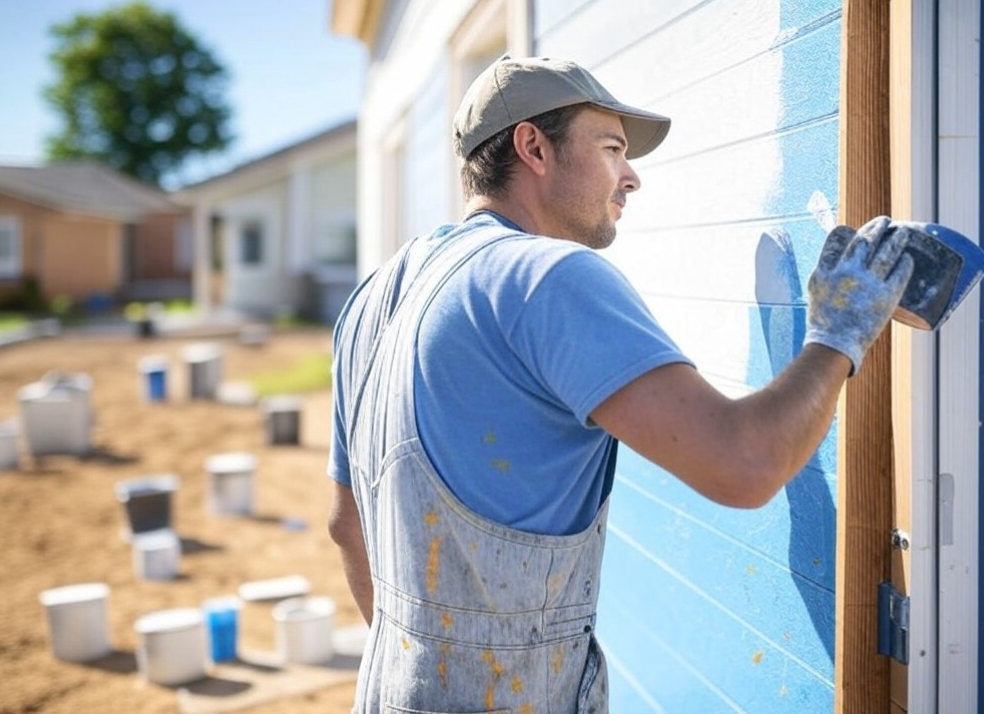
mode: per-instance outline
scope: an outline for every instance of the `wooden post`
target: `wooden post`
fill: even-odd
[[[835,708],[836,714],[876,714],[890,712],[890,679],[889,658],[877,654],[878,632],[878,584],[891,578],[890,543],[893,515],[891,389],[891,332],[887,329],[868,353],[860,373],[849,380],[840,398],[838,424],[838,490],[836,604]],[[889,110],[889,3],[884,0],[845,0],[843,18],[840,129],[839,222],[858,227],[874,216],[891,213]]]

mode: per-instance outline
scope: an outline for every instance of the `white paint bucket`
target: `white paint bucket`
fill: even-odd
[[[328,661],[334,655],[333,633],[336,608],[335,602],[330,598],[318,596],[287,599],[273,607],[272,615],[276,623],[276,636],[279,655],[285,663],[318,664]]]
[[[215,399],[222,379],[222,352],[219,346],[206,343],[196,343],[185,347],[182,352],[183,359],[188,366],[189,374],[188,382],[190,399]]]
[[[283,444],[296,445],[300,443],[300,433],[301,413],[303,405],[301,398],[288,395],[279,395],[263,399],[262,407],[266,431],[266,442],[271,445]]]
[[[206,676],[206,648],[202,612],[197,608],[181,608],[153,612],[138,618],[134,627],[139,636],[140,641],[137,652],[137,664],[142,677],[149,682],[165,685],[178,685],[201,679]]]
[[[116,498],[123,506],[126,519],[125,537],[129,539],[132,535],[172,528],[172,497],[180,484],[179,478],[172,474],[155,474],[117,481],[114,488]]]
[[[12,420],[6,422],[0,423],[0,470],[15,469],[19,466],[18,441],[18,431],[16,421]]]
[[[169,580],[175,578],[179,572],[181,551],[180,539],[175,532],[169,529],[159,530],[135,534],[132,539],[132,547],[134,570],[138,577],[155,580]]]
[[[210,477],[209,504],[211,512],[218,515],[247,515],[253,513],[254,491],[254,474],[256,466],[256,457],[247,453],[233,452],[213,455],[206,460],[205,467]]]
[[[111,652],[108,621],[108,603],[109,587],[102,583],[83,583],[46,590],[39,594],[39,601],[45,606],[53,655],[59,659],[72,662],[83,662],[107,656]]]

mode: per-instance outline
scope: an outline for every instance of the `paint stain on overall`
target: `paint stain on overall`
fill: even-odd
[[[554,648],[551,660],[551,667],[555,675],[558,675],[562,670],[566,657],[566,651],[564,645],[559,645]]]
[[[482,658],[490,667],[492,679],[486,690],[485,699],[486,708],[491,709],[495,709],[495,690],[502,676],[505,672],[505,668],[496,659],[492,651],[487,650],[482,653]]]
[[[505,473],[510,471],[511,467],[511,462],[506,459],[494,458],[490,460],[491,466],[498,471]]]
[[[511,679],[510,686],[513,693],[518,694],[522,693],[524,686],[522,679],[517,676],[515,676]]]
[[[447,689],[449,685],[448,678],[448,667],[447,660],[451,650],[451,646],[447,643],[441,643],[439,646],[439,651],[440,653],[436,668],[438,676],[444,689]]]
[[[431,511],[424,514],[424,522],[426,526],[431,527],[435,526],[439,519],[437,513]]]
[[[498,441],[498,437],[494,431],[490,430],[484,435],[482,440],[486,444],[493,444]]]
[[[401,639],[401,645],[404,650],[407,651],[410,649],[411,645],[410,641],[405,637],[404,637],[402,638]]]
[[[440,557],[441,537],[435,537],[431,541],[426,572],[425,586],[429,594],[433,595],[436,590],[438,577],[440,566]]]
[[[534,708],[532,704],[527,703],[519,706],[517,710],[518,714],[533,714]]]
[[[752,660],[754,664],[758,665],[763,661],[764,657],[764,652],[760,650],[753,654]]]
[[[446,612],[442,614],[441,621],[442,625],[446,628],[450,628],[453,624],[453,616],[449,613]]]

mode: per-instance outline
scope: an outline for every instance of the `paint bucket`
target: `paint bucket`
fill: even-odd
[[[173,579],[178,575],[180,563],[181,551],[180,539],[175,532],[169,529],[155,530],[134,535],[132,541],[132,550],[134,570],[138,577],[151,580],[168,580]]]
[[[17,392],[20,404],[21,422],[29,451],[34,455],[67,454],[75,455],[87,453],[90,449],[91,441],[92,413],[89,401],[92,379],[86,374],[63,374],[52,372],[43,376],[40,381],[26,385]]]
[[[222,376],[222,352],[218,346],[206,343],[198,343],[186,346],[182,352],[183,358],[188,367],[189,381],[189,399],[215,399]]]
[[[167,399],[167,382],[168,362],[167,358],[161,355],[148,355],[138,360],[138,369],[143,375],[145,401],[151,402],[161,402]]]
[[[138,669],[145,681],[165,685],[178,685],[198,680],[206,677],[206,663],[205,640],[201,611],[196,608],[180,608],[153,612],[138,618],[134,626],[140,640],[137,652]]]
[[[333,635],[336,607],[334,600],[321,596],[312,596],[287,599],[279,603],[273,608],[272,615],[276,625],[276,636],[278,652],[283,662],[301,664],[320,664],[330,660],[334,653]]]
[[[300,443],[300,425],[302,402],[299,398],[285,395],[268,397],[263,401],[262,405],[267,443],[271,445],[285,444],[296,445]]]
[[[104,657],[111,652],[108,621],[108,605],[109,587],[102,583],[83,583],[46,590],[39,594],[39,600],[45,608],[53,653],[56,658],[72,662],[84,662]]]
[[[180,481],[174,474],[158,474],[128,479],[117,482],[114,488],[117,500],[123,505],[127,526],[123,536],[128,539],[132,535],[172,528],[172,495],[178,488]]]
[[[0,424],[0,470],[16,469],[19,465],[18,442],[18,434],[17,423],[13,419]]]
[[[207,629],[211,662],[216,663],[234,661],[237,657],[238,619],[243,602],[233,595],[207,599],[202,605],[202,609]]]
[[[942,326],[952,313],[977,284],[984,273],[984,251],[967,237],[947,227],[932,223],[900,222],[893,225],[907,227],[912,230],[905,251],[912,257],[914,264],[913,275],[893,316],[896,321],[923,330],[935,330]]]
[[[232,452],[213,455],[206,460],[205,467],[209,475],[209,505],[212,513],[218,515],[247,515],[253,513],[254,489],[254,474],[256,466],[256,458],[249,453]]]

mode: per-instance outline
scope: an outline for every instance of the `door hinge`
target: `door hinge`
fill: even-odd
[[[910,598],[899,593],[890,582],[882,582],[879,586],[879,592],[878,653],[890,657],[899,662],[907,665],[909,661],[909,644]]]

